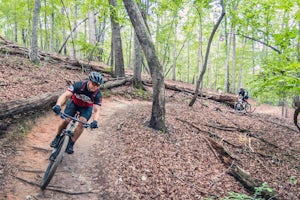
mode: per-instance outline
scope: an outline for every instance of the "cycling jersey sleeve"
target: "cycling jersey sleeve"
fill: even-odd
[[[74,85],[69,86],[67,90],[73,93],[73,94],[81,90],[82,84],[82,82],[77,82],[73,84]]]
[[[99,91],[95,97],[94,102],[94,104],[100,105],[101,107],[102,103],[102,95],[100,89]]]

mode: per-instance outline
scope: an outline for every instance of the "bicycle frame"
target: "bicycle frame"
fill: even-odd
[[[246,114],[247,113],[253,112],[254,110],[252,111],[251,108],[251,103],[250,105],[247,101],[243,101],[240,97],[238,100],[239,101],[235,103],[234,108],[235,110],[240,111],[245,110]]]
[[[58,144],[54,149],[51,154],[49,158],[50,162],[46,170],[41,183],[41,189],[43,190],[47,187],[51,180],[57,168],[59,163],[61,163],[68,145],[69,141],[73,135],[73,131],[75,127],[77,122],[83,124],[85,128],[91,127],[90,126],[90,124],[83,122],[79,119],[79,113],[76,114],[75,117],[70,116],[64,113],[60,113],[60,116],[64,119],[68,118],[72,120],[69,124],[67,128],[62,131],[60,140],[59,140]]]

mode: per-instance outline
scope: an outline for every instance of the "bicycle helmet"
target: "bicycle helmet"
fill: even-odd
[[[94,71],[90,73],[89,78],[90,81],[97,83],[100,85],[103,83],[103,78],[101,74],[97,72]]]

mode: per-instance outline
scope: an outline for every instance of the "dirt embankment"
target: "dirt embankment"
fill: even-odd
[[[95,130],[85,130],[78,141],[75,147],[75,153],[72,155],[65,155],[63,162],[59,167],[49,186],[53,190],[40,191],[38,185],[48,164],[48,160],[51,150],[49,144],[55,135],[57,123],[59,117],[55,116],[53,112],[49,112],[45,116],[40,118],[35,122],[36,124],[24,140],[16,148],[17,151],[15,157],[8,163],[10,167],[8,176],[6,178],[6,185],[4,190],[0,195],[0,199],[89,199],[98,199],[105,182],[103,178],[99,177],[98,174],[104,173],[101,160],[102,154],[105,154],[107,150],[107,141],[103,141],[103,138],[109,137],[110,132],[105,130],[109,129],[106,125],[115,120],[112,117],[117,110],[126,110],[127,103],[110,99],[104,99],[101,115],[100,128]]]
[[[167,92],[167,114],[168,134],[163,134],[147,127],[151,112],[151,102],[114,98],[104,99],[101,115],[100,129],[91,131],[87,129],[77,142],[74,155],[66,155],[55,176],[51,182],[48,190],[42,193],[37,185],[40,181],[47,164],[50,151],[49,142],[53,139],[57,117],[51,112],[38,119],[35,126],[25,139],[17,147],[16,156],[9,161],[10,168],[6,177],[6,186],[1,198],[8,199],[129,199],[204,199],[204,197],[223,197],[230,192],[247,193],[240,183],[227,173],[228,169],[218,159],[205,138],[208,132],[216,134],[221,140],[213,137],[218,143],[222,145],[237,158],[238,163],[254,178],[268,183],[269,187],[274,188],[285,199],[297,199],[300,176],[299,168],[300,152],[300,145],[299,134],[295,131],[291,122],[269,115],[256,113],[249,115],[233,112],[230,108],[212,101],[197,101],[193,107],[187,107],[189,96],[177,93],[175,98]],[[239,131],[246,129],[256,137],[250,137],[245,133]],[[221,130],[229,127],[231,131]]]

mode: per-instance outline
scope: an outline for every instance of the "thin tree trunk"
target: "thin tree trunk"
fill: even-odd
[[[229,77],[230,65],[229,67],[230,59],[230,52],[231,44],[232,26],[231,29],[230,33],[227,33],[227,29],[225,25],[226,44],[226,58],[225,69],[225,73],[224,90],[227,94],[229,91],[230,86],[229,81]]]
[[[187,82],[190,83],[190,49],[189,40],[187,43],[187,47],[188,61],[188,69]]]
[[[16,11],[17,13],[16,8],[16,4],[15,6],[14,21],[14,33],[15,37],[14,40],[17,44],[18,40],[18,23],[16,17]]]
[[[51,28],[50,43],[50,52],[54,52],[54,22],[55,24],[54,20],[55,22],[54,16],[54,12],[52,12],[51,15]]]
[[[34,11],[33,19],[32,36],[31,49],[30,56],[30,60],[34,63],[39,63],[38,50],[38,30],[40,7],[41,7],[40,0],[35,0],[35,4]]]
[[[89,35],[89,42],[91,45],[95,45],[96,43],[96,34],[95,23],[95,19],[94,14],[92,9],[90,9],[90,11],[88,13],[88,25],[89,33],[88,31]],[[92,54],[89,56],[89,60],[93,60],[93,56]]]
[[[142,50],[140,45],[139,42],[138,38],[134,32],[134,47],[133,62],[134,70],[133,83],[134,87],[139,88],[141,88],[142,84],[141,74],[142,68],[142,58],[143,60],[142,54]]]
[[[76,53],[74,41],[73,34],[73,32],[71,28],[72,27],[71,24],[70,18],[69,16],[63,0],[61,0],[61,4],[62,3],[65,14],[67,17],[68,22],[69,26],[68,26],[70,30],[70,33],[72,45],[73,58],[76,59]]]
[[[66,46],[67,42],[70,38],[72,33],[76,31],[76,30],[80,25],[88,20],[88,18],[86,18],[83,20],[79,23],[78,23],[76,27],[74,27],[70,34],[66,37],[65,29],[63,30],[64,32],[64,36],[65,40],[62,45],[58,51],[59,55],[61,53]],[[85,33],[84,35],[86,35]]]
[[[109,0],[110,5],[112,6],[111,11],[111,20],[112,34],[113,52],[113,56],[115,72],[115,76],[118,77],[123,77],[125,76],[124,63],[123,52],[121,36],[120,31],[120,26],[117,20],[117,14],[114,9],[113,8],[116,8],[117,8],[117,1],[115,0]]]
[[[225,15],[225,11],[223,3],[223,0],[221,0],[222,12],[217,22],[214,27],[209,39],[206,52],[205,59],[202,69],[201,73],[200,74],[199,79],[198,79],[196,87],[195,92],[191,101],[189,104],[189,106],[193,106],[198,96],[199,92],[202,93],[199,89],[205,73],[208,61],[209,54],[211,45],[214,35],[218,28],[221,22]]]
[[[78,9],[78,3],[80,3],[75,1],[74,4],[75,2],[74,9],[74,17],[73,21],[74,19],[73,25],[74,23],[74,27],[77,27]],[[77,38],[77,29],[73,30],[75,29],[72,30],[73,34],[73,38],[75,42]],[[79,50],[79,58],[81,57],[81,53]],[[73,57],[77,56],[75,55],[73,55]],[[76,54],[76,52],[74,53]]]
[[[232,39],[233,41],[233,50],[232,55],[233,53],[232,57],[233,61],[232,68],[232,79],[231,88],[231,92],[234,93],[236,89],[236,37],[234,34]]]
[[[44,15],[44,25],[45,33],[45,37],[44,42],[45,40],[44,45],[45,43],[44,47],[44,50],[49,50],[49,46],[48,31],[47,25],[48,23],[47,12],[45,8]],[[46,8],[47,4],[47,0],[44,0],[44,5]]]
[[[197,61],[198,59],[198,65],[197,67],[198,71],[196,72],[200,73],[201,72],[201,68],[203,65],[203,40],[202,36],[203,38],[202,33],[202,17],[200,12],[200,18],[199,16],[200,20],[199,23],[200,23],[199,27],[200,31],[199,29],[198,41],[199,43],[198,52],[198,56]]]
[[[173,54],[172,58],[173,56],[172,71],[172,80],[176,80],[176,47],[177,49],[176,40],[176,34],[177,36],[176,31],[177,27],[177,23],[175,21],[174,26],[174,38],[175,36],[173,43],[174,43],[173,45],[173,49],[172,54]]]
[[[40,38],[39,42],[40,40],[40,49],[44,50],[42,49],[44,49],[43,40],[43,35],[42,31],[40,31],[40,37],[38,38]],[[39,22],[40,30],[44,30],[43,29],[41,19]]]

